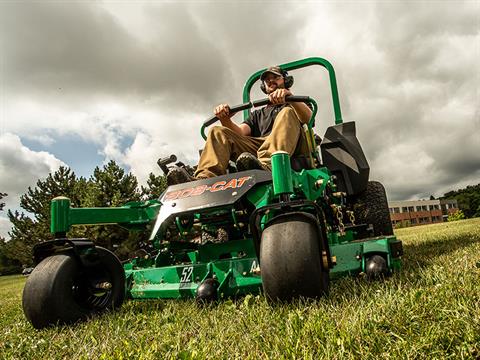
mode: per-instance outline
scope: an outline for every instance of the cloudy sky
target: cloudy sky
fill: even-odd
[[[160,173],[156,165],[157,157],[176,153],[181,160],[194,164],[203,142],[198,129],[217,103],[240,104],[244,82],[253,72],[273,64],[280,64],[312,56],[325,57],[335,66],[344,120],[357,122],[357,135],[370,162],[372,178],[385,183],[390,200],[419,199],[480,182],[480,1],[329,1],[301,2],[223,1],[170,2],[160,1],[2,1],[0,5],[0,192],[8,192],[7,207],[16,210],[21,193],[61,165],[69,165],[77,175],[90,176],[95,168],[112,158],[144,182],[149,172]],[[318,66],[290,73],[295,76],[294,94],[314,96],[320,106],[316,130],[322,136],[327,126],[334,124],[327,73]],[[0,214],[0,235],[5,236],[9,228],[8,220]],[[259,90],[255,89],[252,98],[261,98]]]

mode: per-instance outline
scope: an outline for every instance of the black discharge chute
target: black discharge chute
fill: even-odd
[[[338,190],[347,193],[347,195],[355,195],[361,193],[366,189],[369,177],[369,166],[360,144],[356,136],[355,122],[344,123],[328,127],[321,145],[321,151],[323,163],[337,179]]]

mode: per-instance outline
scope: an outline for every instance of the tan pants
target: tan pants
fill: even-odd
[[[298,117],[293,108],[287,106],[280,111],[275,119],[271,133],[265,137],[253,137],[241,135],[226,127],[218,126],[211,128],[204,148],[201,155],[197,169],[195,173],[195,177],[200,178],[209,178],[226,174],[228,166],[229,160],[235,161],[240,154],[244,152],[248,152],[255,155],[266,168],[270,169],[270,160],[272,153],[282,150],[287,152],[291,155],[296,154],[308,154],[308,146],[301,122]]]

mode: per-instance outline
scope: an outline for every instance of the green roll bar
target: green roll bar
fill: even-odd
[[[328,70],[331,89],[335,120],[335,124],[340,124],[343,122],[342,118],[336,79],[335,72],[333,67],[330,62],[325,59],[317,57],[311,57],[296,61],[280,65],[279,65],[281,69],[288,71],[297,69],[313,65],[318,65],[322,66]],[[244,105],[251,103],[250,94],[251,89],[256,81],[259,80],[261,75],[266,69],[265,68],[253,73],[244,85],[243,94],[243,99]],[[312,105],[312,115],[308,124],[308,128],[312,129],[314,125],[314,120],[318,110],[318,104],[310,97],[307,102]],[[200,131],[202,137],[206,140],[205,130],[208,125],[203,124]],[[242,111],[245,119],[250,115],[249,110],[252,106]]]
[[[331,89],[335,120],[335,124],[340,124],[343,122],[342,118],[335,72],[333,67],[330,62],[325,59],[318,57],[305,58],[305,59],[287,63],[285,64],[279,65],[281,69],[288,71],[297,69],[313,65],[318,65],[322,66],[328,70]],[[243,102],[250,102],[250,91],[256,81],[259,80],[261,75],[266,69],[265,68],[253,73],[244,85],[243,96]],[[244,120],[249,116],[249,111],[244,109]]]

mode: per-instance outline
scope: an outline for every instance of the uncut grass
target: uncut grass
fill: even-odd
[[[200,307],[192,301],[129,301],[117,312],[98,317],[74,326],[66,326],[37,331],[26,322],[21,309],[21,293],[25,279],[21,277],[0,277],[0,306],[2,313],[0,324],[0,359],[64,358],[79,359],[102,358],[146,359],[169,358],[312,358],[317,359],[400,358],[459,358],[474,359],[480,356],[480,218],[462,221],[397,230],[396,235],[404,242],[403,271],[382,282],[368,282],[363,279],[347,278],[332,282],[329,297],[316,301],[297,301],[291,304],[271,306],[260,296],[222,302],[217,305]]]

